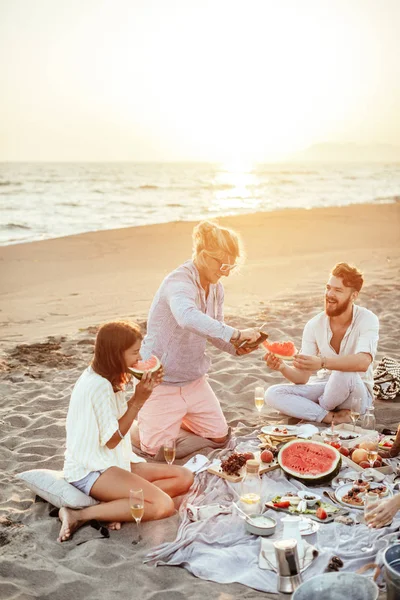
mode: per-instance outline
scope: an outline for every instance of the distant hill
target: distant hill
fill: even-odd
[[[320,143],[313,145],[306,149],[295,154],[290,157],[290,161],[302,161],[306,162],[310,161],[329,162],[400,162],[400,146],[385,144],[370,144],[366,145],[351,143]]]

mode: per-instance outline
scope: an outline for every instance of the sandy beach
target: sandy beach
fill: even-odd
[[[91,358],[96,326],[103,321],[122,318],[136,320],[144,327],[151,300],[164,275],[190,257],[192,222],[175,223],[97,232],[0,248],[0,319],[2,334],[2,352],[0,356],[0,466],[0,598],[60,600],[71,597],[82,600],[136,597],[139,589],[142,600],[161,598],[215,598],[225,600],[273,597],[238,584],[220,585],[192,577],[184,568],[150,567],[141,563],[149,549],[175,537],[179,515],[167,520],[143,525],[144,544],[136,550],[130,543],[134,525],[125,525],[120,532],[111,532],[110,539],[95,539],[99,534],[90,527],[81,528],[69,543],[57,544],[58,520],[48,516],[48,505],[34,502],[34,496],[14,475],[31,468],[62,469],[65,437],[65,420],[71,388]],[[299,210],[290,210],[222,218],[218,222],[236,229],[242,236],[247,257],[238,274],[225,279],[225,320],[240,327],[266,324],[271,339],[291,339],[299,346],[305,321],[321,310],[324,285],[332,265],[342,260],[354,264],[364,272],[365,284],[358,301],[380,317],[381,331],[377,360],[386,355],[399,359],[400,303],[400,203]],[[281,375],[266,370],[261,351],[239,360],[210,348],[213,361],[210,380],[230,424],[254,425],[257,417],[252,400],[254,386],[260,383],[266,386],[279,382]],[[378,427],[395,427],[400,421],[400,402],[376,404]]]

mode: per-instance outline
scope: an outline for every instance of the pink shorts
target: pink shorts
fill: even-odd
[[[166,439],[177,438],[182,424],[197,435],[206,438],[220,438],[226,436],[228,432],[228,426],[220,406],[219,402],[205,376],[193,382],[181,387],[171,386],[162,384],[156,387],[138,414],[138,421],[141,449],[149,454],[155,455]]]

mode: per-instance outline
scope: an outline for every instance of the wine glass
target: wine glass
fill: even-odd
[[[172,465],[175,459],[176,449],[176,443],[175,439],[167,439],[169,440],[165,440],[163,445],[164,451],[164,457],[168,465]]]
[[[260,386],[257,386],[254,391],[254,402],[259,414],[258,417],[258,423],[260,423],[261,415],[261,411],[264,405],[265,398],[265,394],[264,387]]]
[[[135,490],[130,490],[130,508],[132,516],[136,523],[137,531],[137,539],[131,542],[135,545],[142,540],[140,533],[139,525],[144,514],[144,497],[142,488]]]
[[[334,523],[330,524],[321,524],[317,532],[317,545],[321,551],[336,552],[339,545],[338,535],[338,531]]]
[[[355,432],[356,423],[359,417],[360,417],[361,405],[361,398],[357,397],[353,397],[351,402],[350,415],[351,419],[353,423],[353,432]]]
[[[364,522],[368,527],[368,522],[373,514],[373,510],[377,507],[380,499],[378,495],[373,493],[367,492],[364,497]],[[368,535],[366,544],[360,549],[364,552],[368,552],[373,550],[372,528],[368,528]]]
[[[378,443],[375,439],[368,438],[368,446],[367,453],[368,451],[367,459],[370,464],[370,467],[373,468],[376,458],[377,460],[378,452]]]

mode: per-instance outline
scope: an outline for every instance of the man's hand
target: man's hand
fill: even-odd
[[[135,406],[139,406],[142,407],[146,401],[150,396],[156,384],[156,377],[152,377],[152,373],[145,371],[140,381],[135,388],[134,401]]]
[[[295,356],[293,362],[293,366],[298,369],[308,371],[316,371],[322,368],[322,361],[321,357],[304,355],[299,354]]]
[[[374,528],[378,528],[383,527],[391,523],[398,510],[400,509],[400,501],[399,494],[390,498],[382,501],[375,507],[371,507],[371,514],[366,513],[366,518],[368,525]]]
[[[242,348],[237,348],[236,353],[237,356],[240,356],[249,354],[254,351],[258,349],[259,346],[257,346],[253,348],[240,347]]]
[[[240,330],[240,334],[239,338],[236,343],[240,344],[245,341],[252,343],[256,342],[260,336],[260,333],[258,329],[252,328],[247,328],[249,329]]]
[[[285,364],[282,359],[281,359],[277,357],[273,354],[272,353],[268,353],[264,356],[264,360],[266,361],[267,366],[271,369],[275,371],[279,371],[281,372],[285,366]]]

